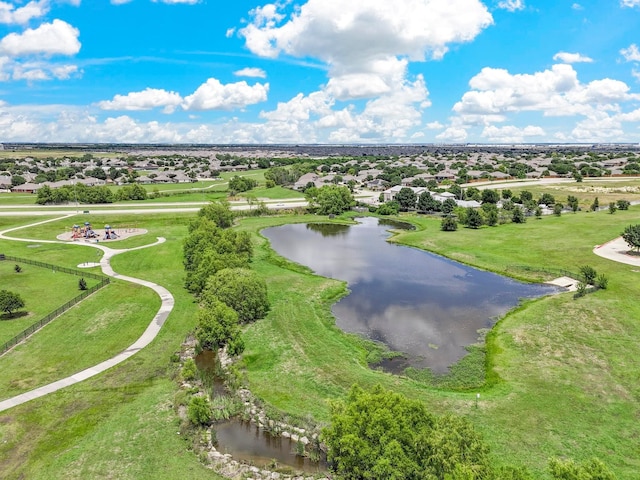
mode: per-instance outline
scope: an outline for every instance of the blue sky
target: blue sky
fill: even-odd
[[[279,3],[207,0],[0,0],[0,142],[240,143],[558,143],[639,142],[640,133],[640,0],[554,0],[284,0]]]

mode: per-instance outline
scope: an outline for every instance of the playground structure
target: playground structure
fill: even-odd
[[[104,236],[101,237],[99,233],[94,230],[90,222],[86,221],[83,225],[74,224],[67,232],[58,236],[59,239],[64,240],[77,241],[81,240],[98,242],[102,240],[119,240],[133,236],[146,233],[146,230],[137,229],[137,225],[126,224],[120,227],[116,228],[108,224],[104,225]]]
[[[105,234],[103,238],[105,240],[111,240],[119,238],[119,235],[114,231],[110,225],[105,225]]]

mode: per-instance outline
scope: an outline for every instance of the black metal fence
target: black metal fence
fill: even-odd
[[[85,290],[79,295],[47,315],[27,328],[11,339],[0,346],[0,355],[2,355],[14,346],[21,342],[60,315],[65,312],[85,298],[110,283],[110,278],[88,272],[81,271],[53,265],[41,262],[0,254],[0,261],[5,260],[14,261],[33,265],[86,278],[99,280],[100,282],[94,286]]]

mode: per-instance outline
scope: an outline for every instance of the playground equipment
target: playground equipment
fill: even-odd
[[[79,225],[73,225],[72,230],[71,239],[74,240],[80,239],[83,235],[83,233],[81,233],[81,230]]]
[[[86,239],[91,238],[95,238],[98,236],[97,235],[93,230],[91,226],[90,222],[85,222],[84,225],[83,235]]]
[[[110,225],[105,225],[105,234],[103,239],[106,240],[112,239],[116,239],[119,237]]]

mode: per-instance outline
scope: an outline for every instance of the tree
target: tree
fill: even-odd
[[[617,206],[615,202],[610,202],[609,205],[609,212],[610,214],[614,214],[617,210]]]
[[[6,290],[0,290],[0,310],[6,313],[10,316],[12,315],[14,311],[18,310],[24,307],[25,303],[19,294]]]
[[[267,295],[267,284],[255,271],[244,268],[225,268],[215,273],[207,282],[201,296],[205,305],[214,305],[217,299],[235,310],[241,323],[248,323],[263,318],[268,312],[270,307]]]
[[[503,189],[501,193],[502,199],[507,200],[511,198],[512,196],[512,191],[509,189]]]
[[[640,251],[640,223],[635,225],[631,225],[627,226],[622,234],[622,237],[632,250]]]
[[[495,204],[500,200],[500,196],[497,190],[491,189],[486,189],[482,191],[481,200],[482,204],[487,203]]]
[[[484,221],[483,217],[479,211],[473,208],[469,207],[466,211],[465,218],[465,225],[470,228],[476,229],[483,225]]]
[[[491,473],[488,447],[469,422],[461,417],[449,416],[438,417],[429,413],[423,403],[383,389],[379,386],[368,392],[354,386],[345,402],[337,402],[331,405],[331,425],[322,431],[322,438],[328,447],[328,460],[332,470],[346,480],[375,479],[401,479],[488,478]]]
[[[84,278],[80,278],[78,282],[78,288],[83,291],[86,290],[87,290],[87,284]]]
[[[244,350],[244,341],[242,340],[238,314],[233,308],[216,299],[213,299],[197,312],[197,324],[195,332],[196,338],[203,349],[215,351],[226,346],[229,354],[234,356],[241,354]]]
[[[594,200],[590,207],[590,210],[593,211],[597,211],[599,207],[599,201],[597,196]]]
[[[397,215],[399,211],[400,207],[398,202],[394,200],[380,205],[376,212],[381,215]]]
[[[443,202],[442,207],[442,212],[447,215],[452,213],[455,209],[457,206],[457,204],[455,200],[451,198],[448,198]]]
[[[411,209],[415,208],[417,200],[417,195],[412,189],[407,187],[403,187],[393,198],[398,202],[400,206],[400,210],[405,212]]]
[[[14,266],[14,270],[16,273],[20,273],[22,272],[22,268],[19,264],[15,264]]]
[[[549,193],[544,193],[541,197],[538,202],[539,204],[543,204],[549,206],[555,204],[555,199],[553,195]]]
[[[579,202],[577,198],[577,197],[570,195],[567,198],[567,203],[574,213],[578,211],[579,207]]]
[[[355,201],[351,192],[348,187],[344,186],[330,185],[325,185],[318,189],[309,189],[305,194],[312,206],[317,207],[317,213],[321,215],[338,215],[349,210],[355,205]]]
[[[514,207],[512,217],[512,222],[515,223],[525,223],[526,221],[526,217],[522,208],[520,207]]]
[[[440,211],[443,204],[439,201],[434,199],[428,191],[425,191],[419,196],[417,206],[418,211],[424,213],[434,211]]]
[[[533,200],[533,196],[532,193],[526,190],[523,190],[520,194],[520,198],[523,203]]]
[[[226,202],[212,202],[198,211],[198,216],[206,218],[214,222],[217,227],[224,228],[230,228],[233,224],[234,215],[230,208],[229,204]]]
[[[457,229],[457,224],[458,226],[456,219],[452,216],[447,216],[442,219],[441,224],[441,230],[444,231],[456,231]]]
[[[559,203],[555,203],[553,211],[554,215],[559,216],[561,216],[563,208],[563,205]]]
[[[535,214],[536,219],[541,219],[542,215],[542,209],[539,205],[536,209],[534,214]]]
[[[628,210],[629,206],[630,206],[630,202],[626,200],[618,200],[617,203],[617,208],[620,210]]]

